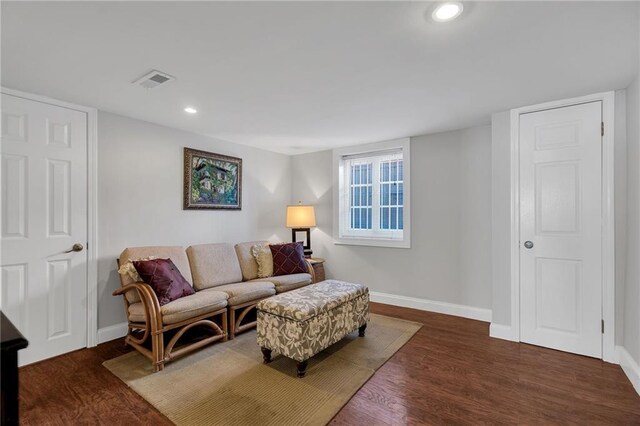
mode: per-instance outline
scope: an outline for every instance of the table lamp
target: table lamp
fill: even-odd
[[[304,253],[306,257],[310,257],[312,253],[310,238],[310,228],[316,226],[315,213],[314,207],[310,205],[302,205],[300,201],[298,205],[291,205],[287,206],[286,223],[286,227],[291,228],[292,230],[292,242],[297,242],[296,235],[299,232],[306,232],[306,237],[304,247]]]

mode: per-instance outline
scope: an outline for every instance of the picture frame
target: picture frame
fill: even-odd
[[[184,147],[183,210],[241,210],[242,204],[242,159],[235,157]]]

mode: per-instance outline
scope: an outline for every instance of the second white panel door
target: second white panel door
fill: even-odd
[[[521,341],[555,349],[601,358],[602,354],[601,320],[602,316],[602,231],[601,142],[602,102],[594,102],[520,115],[520,329]]]

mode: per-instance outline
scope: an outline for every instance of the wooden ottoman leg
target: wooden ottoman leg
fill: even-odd
[[[302,378],[304,377],[306,373],[306,369],[308,364],[308,362],[306,359],[305,361],[299,362],[297,362],[297,376],[298,378]]]
[[[267,364],[271,362],[271,356],[272,350],[264,347],[261,347],[261,349],[263,356],[263,363]]]
[[[358,331],[359,333],[359,337],[364,337],[365,335],[365,331],[367,327],[367,326],[366,322],[365,324],[360,327],[359,327]]]

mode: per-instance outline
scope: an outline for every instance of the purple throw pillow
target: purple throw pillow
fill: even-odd
[[[132,261],[133,265],[144,282],[150,285],[156,294],[160,305],[164,305],[172,301],[185,296],[193,295],[195,292],[191,286],[182,275],[171,259],[155,259],[149,260]]]
[[[308,267],[304,255],[303,243],[299,242],[294,243],[289,243],[273,245],[269,245],[273,258],[273,276],[288,275],[298,273],[308,273]]]

